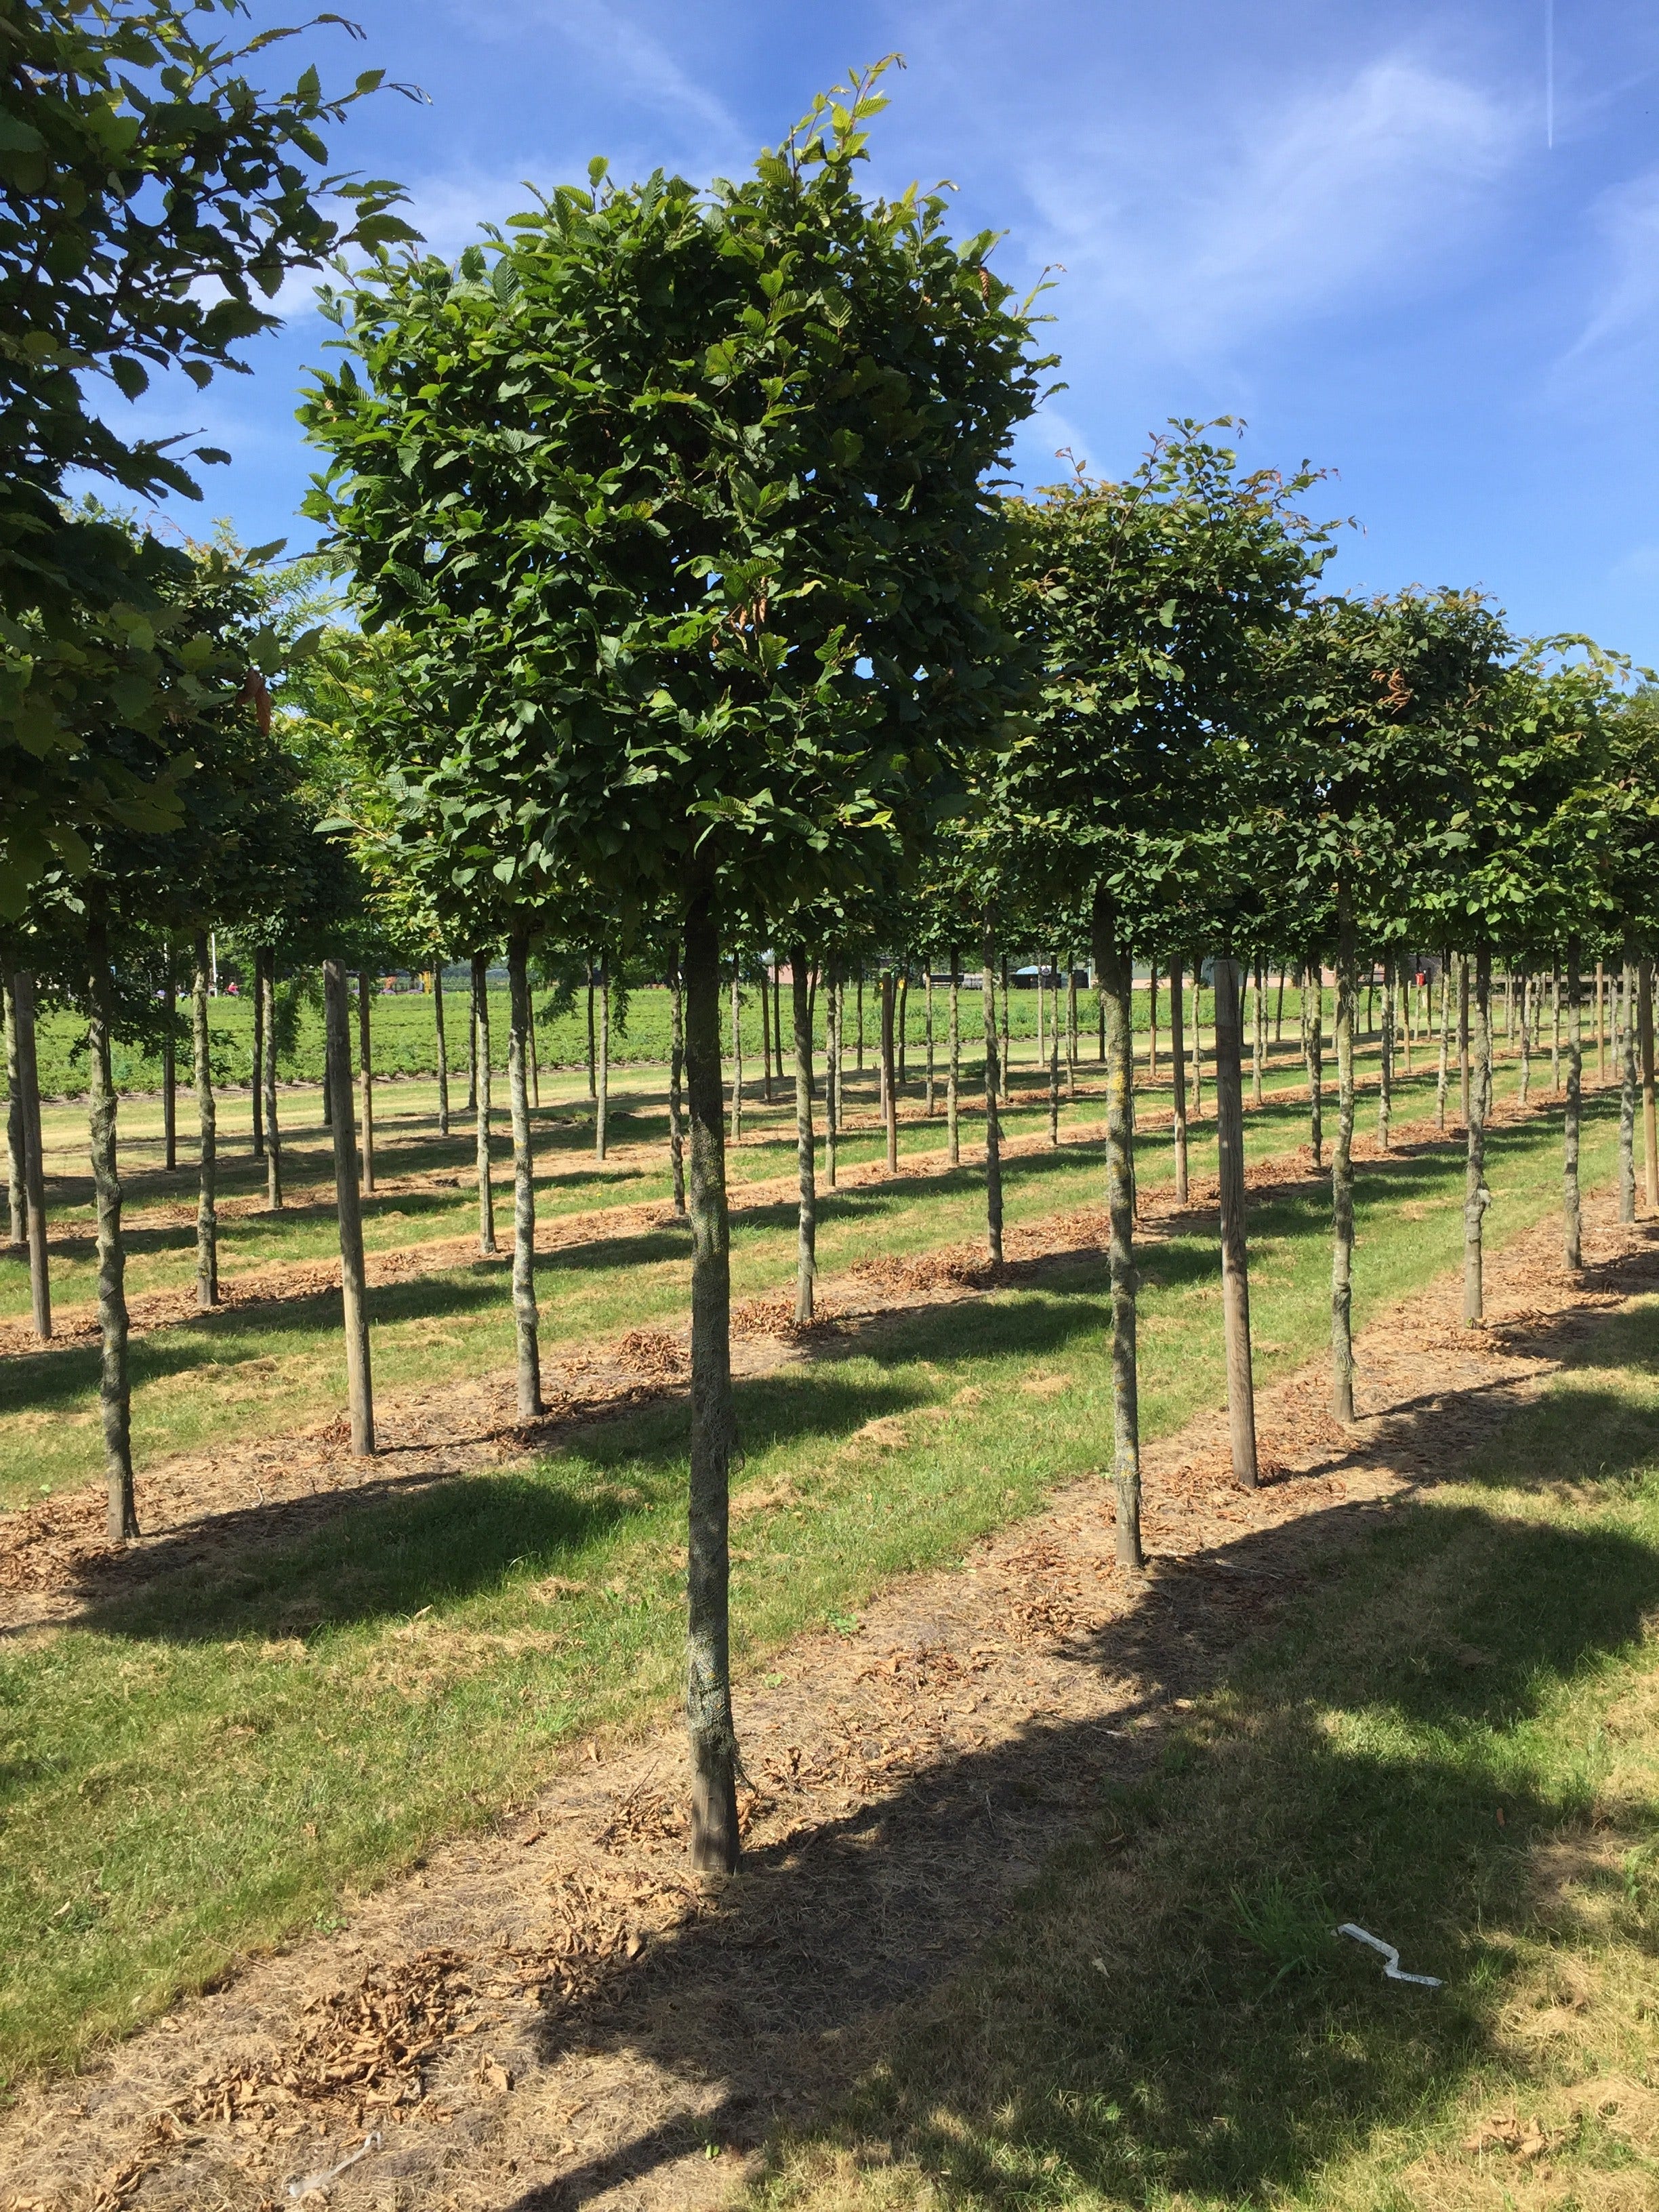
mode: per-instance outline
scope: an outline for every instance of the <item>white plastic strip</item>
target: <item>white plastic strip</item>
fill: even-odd
[[[1340,1925],[1335,1932],[1368,1946],[1382,1955],[1385,1964],[1385,1976],[1389,1978],[1432,1988],[1443,1986],[1439,1978],[1404,1972],[1399,1966],[1399,1953],[1396,1948],[1376,1937],[1355,1923],[1349,1923]]]

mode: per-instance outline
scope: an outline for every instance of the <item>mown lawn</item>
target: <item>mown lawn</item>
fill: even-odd
[[[907,2212],[920,2207],[1235,2212],[1269,2206],[1324,2212],[1636,2212],[1659,2201],[1659,2030],[1653,1991],[1659,1899],[1659,1304],[1649,1299],[1605,1328],[1537,1406],[1518,1414],[1458,1481],[1419,1493],[1294,1605],[1280,1633],[1218,1689],[1167,1718],[1158,1771],[1107,1800],[1099,1823],[1030,1888],[1011,1940],[899,2024],[835,2126],[784,2147],[760,2198],[770,2212]],[[1377,1958],[1334,1931],[1351,1919],[1400,1946],[1405,1968],[1443,1978],[1437,1991],[1388,1981]]]
[[[0,1657],[4,1767],[0,1807],[0,2064],[61,2064],[219,1971],[236,1950],[337,1914],[347,1894],[535,1787],[562,1743],[597,1727],[635,1724],[671,1701],[678,1676],[685,1415],[673,1407],[599,1425],[524,1470],[479,1474],[414,1498],[370,1486],[322,1531],[284,1551],[228,1543],[213,1572],[185,1559],[142,1601],[108,1605],[76,1629],[15,1644]],[[1098,1469],[1110,1431],[1106,1299],[1092,1257],[1059,1279],[887,1323],[860,1346],[739,1386],[743,1482],[794,1500],[750,1517],[735,1590],[738,1655],[750,1666],[800,1629],[857,1607],[889,1575],[954,1558],[977,1534],[1034,1509],[1051,1486]],[[1154,1437],[1218,1401],[1224,1389],[1213,1238],[1183,1235],[1146,1254],[1143,1419]],[[1361,1175],[1359,1317],[1431,1279],[1457,1255],[1462,1162],[1454,1146]],[[1316,1352],[1326,1333],[1328,1200],[1313,1180],[1255,1208],[1254,1313],[1264,1378]],[[1492,1235],[1501,1243],[1558,1202],[1559,1126],[1547,1116],[1503,1131],[1493,1149]],[[976,1217],[977,1187],[889,1188],[851,1224],[885,1253]],[[839,1448],[865,1421],[933,1407],[943,1413],[878,1462]],[[1015,1188],[1033,1216],[1097,1177],[1086,1155],[1061,1155]],[[617,1317],[649,1317],[652,1267],[621,1257],[607,1289]],[[1600,1107],[1586,1139],[1586,1176],[1610,1172],[1613,1123]],[[1065,1392],[1038,1405],[1018,1386],[1034,1366],[1066,1376]]]

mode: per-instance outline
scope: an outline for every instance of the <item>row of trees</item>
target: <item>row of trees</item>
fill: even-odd
[[[83,807],[80,842],[26,853],[9,969],[39,969],[29,944],[73,948],[91,1029],[112,1537],[134,1531],[109,1033],[121,1018],[117,959],[145,928],[200,932],[207,893],[240,853],[258,873],[272,955],[322,963],[354,1447],[374,1446],[347,986],[363,911],[406,960],[471,959],[474,1022],[489,1020],[484,965],[506,951],[519,1412],[542,1413],[530,1103],[532,981],[592,944],[672,979],[677,1014],[670,1118],[692,1243],[687,1720],[693,1766],[693,1863],[726,1869],[738,1851],[727,1596],[727,1496],[732,1449],[722,1030],[735,957],[768,947],[790,970],[800,1185],[797,1316],[811,1315],[817,1173],[812,989],[828,994],[831,1175],[848,979],[876,966],[889,1165],[897,1164],[894,980],[902,958],[981,978],[988,1249],[1000,1260],[1001,951],[1017,944],[1090,951],[1104,1010],[1117,1544],[1125,1567],[1140,1568],[1131,984],[1137,957],[1170,970],[1176,1153],[1184,1183],[1183,971],[1214,973],[1221,1245],[1235,1471],[1255,1480],[1243,1145],[1243,976],[1263,954],[1336,971],[1332,1326],[1334,1406],[1351,1419],[1355,992],[1359,967],[1437,947],[1468,963],[1468,1315],[1479,1321],[1493,957],[1568,976],[1567,1259],[1577,1265],[1578,980],[1589,958],[1639,967],[1620,997],[1628,1122],[1653,918],[1652,719],[1616,665],[1580,640],[1523,647],[1476,595],[1448,591],[1352,603],[1322,587],[1335,532],[1301,512],[1315,477],[1249,473],[1204,425],[1179,423],[1127,483],[1073,478],[1036,498],[1000,496],[992,480],[1044,387],[1035,313],[993,273],[990,235],[953,242],[940,195],[868,200],[857,187],[879,71],[812,113],[740,182],[614,184],[600,163],[449,265],[386,249],[390,187],[369,187],[356,237],[373,257],[328,295],[347,353],[306,395],[301,416],[328,462],[307,502],[349,583],[356,624],[315,637],[239,599],[258,562],[226,568],[227,615],[167,628],[185,582],[154,589],[147,634],[207,638],[167,747],[106,688],[85,720],[96,758],[130,757],[120,803]],[[476,1054],[481,1243],[494,1249],[488,1042]],[[260,763],[206,819],[185,830],[191,791],[244,755]],[[957,1148],[962,1006],[950,988],[947,1118]],[[1323,1042],[1316,1012],[1305,1034],[1317,1158]],[[330,902],[353,867],[367,897]],[[276,256],[314,253],[315,223]]]

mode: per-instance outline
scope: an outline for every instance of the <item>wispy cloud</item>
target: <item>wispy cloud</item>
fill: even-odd
[[[1519,149],[1522,125],[1511,107],[1478,85],[1404,53],[1372,61],[1345,78],[1300,90],[1279,104],[1231,112],[1224,129],[1207,134],[1187,124],[1115,133],[1063,167],[1048,161],[1027,169],[1027,186],[1070,280],[1061,289],[1067,322],[1081,308],[1112,320],[1129,343],[1188,359],[1224,351],[1272,326],[1373,301],[1390,308],[1436,280],[1458,257]]]
[[[1581,331],[1563,358],[1562,368],[1570,370],[1628,362],[1633,355],[1650,362],[1659,339],[1659,168],[1653,168],[1603,192],[1591,212],[1592,225],[1600,240],[1599,283]]]

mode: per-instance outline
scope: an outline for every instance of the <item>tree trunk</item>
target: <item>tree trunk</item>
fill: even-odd
[[[898,1163],[897,1121],[894,1045],[895,988],[891,968],[884,966],[880,979],[880,1044],[883,1102],[886,1142],[886,1170],[890,1176],[896,1174]]]
[[[799,1186],[798,1255],[795,1322],[803,1326],[813,1319],[816,1268],[816,1195],[813,1115],[812,1026],[805,947],[799,943],[791,951]]]
[[[23,1116],[24,1170],[33,1324],[38,1338],[44,1342],[52,1339],[52,1322],[49,1273],[49,1242],[44,1179],[43,1138],[39,1086],[34,981],[31,972],[18,970],[12,978],[12,1004]]]
[[[925,975],[926,1115],[929,1121],[933,1118],[935,1108],[934,998],[932,957],[930,953]]]
[[[1449,1075],[1451,955],[1448,951],[1442,961],[1440,978],[1440,1011],[1438,1028],[1438,1052],[1437,1091],[1437,1132],[1443,1136],[1445,1133]]]
[[[991,1262],[1000,1267],[1003,1258],[1003,1216],[998,1109],[999,1075],[993,936],[988,919],[984,936],[981,985],[985,1054],[987,1249]]]
[[[1565,1266],[1575,1273],[1583,1267],[1579,1165],[1583,1065],[1581,946],[1576,936],[1566,944],[1567,981],[1566,1086],[1564,1115],[1564,1252]]]
[[[1066,1095],[1068,1103],[1074,1103],[1076,1097],[1076,1076],[1079,1050],[1078,992],[1074,955],[1067,954],[1066,975]],[[1131,1030],[1131,1048],[1133,1051],[1133,1030]]]
[[[1638,1085],[1634,999],[1633,967],[1627,955],[1623,965],[1616,1018],[1616,1044],[1620,1065],[1620,1111],[1619,1159],[1619,1218],[1621,1223],[1632,1224],[1636,1218],[1635,1131]]]
[[[264,954],[264,1072],[267,1200],[268,1211],[275,1212],[282,1210],[281,1141],[277,1110],[277,1058],[275,1000],[276,983],[276,952],[271,949]]]
[[[1109,1259],[1112,1314],[1112,1362],[1116,1561],[1121,1566],[1137,1572],[1144,1566],[1140,1526],[1141,1506],[1136,1329],[1139,1280],[1133,1250],[1133,962],[1117,946],[1108,903],[1097,895],[1094,912],[1094,957],[1108,1013],[1107,1110],[1107,1176],[1109,1226]]]
[[[1483,1219],[1492,1198],[1485,1176],[1485,1140],[1486,1116],[1490,1103],[1492,1041],[1490,998],[1491,954],[1484,944],[1477,949],[1473,1009],[1473,1073],[1467,1122],[1466,1198],[1464,1212],[1465,1251],[1464,1321],[1472,1327],[1483,1320]],[[1468,983],[1468,955],[1463,957],[1464,980]]]
[[[1606,1085],[1605,980],[1603,962],[1598,959],[1595,969],[1595,1036],[1597,1059],[1597,1088]]]
[[[3,978],[7,1054],[8,1246],[15,1253],[27,1253],[28,1244],[25,1115],[22,1083],[18,1049],[18,1027],[14,976],[9,970]]]
[[[88,929],[91,972],[91,1012],[88,1039],[91,1083],[90,1148],[97,1207],[98,1304],[101,1345],[100,1401],[106,1472],[106,1536],[116,1547],[139,1534],[131,1452],[128,1313],[125,1296],[125,1253],[122,1232],[122,1190],[118,1171],[117,1098],[111,1072],[111,1036],[114,996],[104,927],[95,921]]]
[[[1051,1147],[1059,1148],[1060,1013],[1058,958],[1056,954],[1048,1076],[1048,1131]],[[1041,988],[1041,975],[1039,970],[1039,992]]]
[[[742,1140],[743,1063],[741,1024],[741,995],[738,959],[734,954],[731,994],[731,1012],[733,1070],[732,1091],[732,1140],[735,1146]],[[721,1189],[724,1194],[724,1164],[722,1157],[721,1171],[722,1178]]]
[[[671,1003],[671,1040],[669,1106],[671,1166],[675,1212],[683,1218],[687,1212],[683,1123],[683,1092],[684,1056],[684,999],[680,963],[677,955],[672,963],[670,979]]]
[[[1194,957],[1192,966],[1193,1046],[1192,1052],[1192,1091],[1191,1116],[1195,1121],[1202,1117],[1202,1039],[1201,1033],[1202,957],[1200,954]]]
[[[1531,1024],[1532,1006],[1530,975],[1523,973],[1521,981],[1521,1011],[1519,1102],[1524,1108],[1529,1101],[1531,1072]]]
[[[168,1172],[177,1170],[177,981],[173,947],[169,942],[164,950],[163,1017],[164,1020],[162,1103],[165,1164]]]
[[[608,1104],[611,1021],[611,989],[607,954],[601,957],[599,982],[599,1041],[595,1108],[595,1156],[604,1162],[608,1156]]]
[[[351,1446],[355,1455],[366,1457],[376,1451],[370,1351],[352,1097],[350,1026],[347,973],[343,962],[332,960],[324,963],[327,1086],[331,1095],[335,1182],[341,1260],[343,1304]]]
[[[477,1027],[476,1000],[471,996],[471,986],[470,986],[467,1056],[468,1084],[466,1112],[470,1119],[476,1116],[477,1097]],[[328,1085],[325,1085],[325,1098],[328,1094]]]
[[[539,1111],[539,1061],[535,1006],[532,992],[528,1000],[527,1027],[530,1103],[533,1109]]]
[[[1000,957],[1000,1030],[1001,1050],[999,1062],[998,1092],[1000,1103],[1012,1103],[1012,1061],[1010,967],[1009,958],[1006,951]]]
[[[208,1020],[210,951],[208,935],[199,933],[196,938],[192,997],[195,1077],[200,1133],[199,1152],[197,1277],[198,1307],[207,1310],[218,1304],[216,1232],[216,1124]]]
[[[1467,1130],[1470,1111],[1470,1083],[1469,963],[1467,953],[1458,955],[1458,1025],[1457,1042],[1460,1076],[1460,1094],[1462,1117]]]
[[[908,1083],[908,963],[898,973],[894,983],[896,1066],[896,1079],[899,1092],[902,1093]]]
[[[1228,957],[1214,963],[1216,1066],[1215,1085],[1218,1153],[1224,1322],[1226,1350],[1230,1441],[1234,1475],[1244,1489],[1256,1488],[1257,1471],[1250,1335],[1243,1102],[1243,1043],[1238,963]]]
[[[864,1066],[865,1035],[864,1008],[864,970],[860,963],[855,987],[856,1042],[855,1047],[855,1073],[862,1073]]]
[[[1149,1016],[1148,1074],[1149,1085],[1155,1085],[1158,1073],[1158,969],[1156,961],[1152,959],[1149,963],[1148,997]]]
[[[590,1100],[597,1100],[597,1059],[595,1012],[595,982],[592,962],[590,957],[586,964],[586,1066],[588,1094]]]
[[[1285,985],[1285,966],[1284,957],[1281,954],[1278,970],[1273,1029],[1273,1043],[1275,1050],[1281,1045]]]
[[[763,1073],[763,1096],[765,1103],[769,1104],[773,1100],[772,1063],[772,1038],[769,988],[766,965],[763,962],[761,970],[760,1007],[762,1020]]]
[[[1641,1064],[1645,1200],[1648,1212],[1659,1212],[1659,1133],[1656,1127],[1655,1060],[1653,999],[1653,962],[1644,957],[1638,964],[1638,1030]]]
[[[946,1103],[947,1122],[947,1154],[949,1165],[953,1168],[960,1164],[959,1109],[960,1101],[960,1001],[961,972],[959,947],[952,944],[950,955],[951,963],[948,1015],[948,1060]]]
[[[1253,1103],[1257,1107],[1262,1106],[1264,1097],[1264,1066],[1267,1049],[1263,961],[1258,957],[1254,969],[1252,1056],[1251,1082]]]
[[[688,909],[684,938],[688,1094],[690,1130],[690,1200],[693,1243],[691,1297],[691,1426],[687,1575],[688,1607],[687,1723],[692,1770],[690,1862],[698,1871],[728,1874],[737,1867],[739,1846],[736,1793],[738,1755],[732,1711],[729,1647],[729,1465],[736,1438],[730,1364],[730,1268],[725,1179],[720,1029],[720,953],[712,899],[706,891],[695,895]]]
[[[1395,1038],[1393,972],[1391,964],[1386,958],[1383,964],[1382,1010],[1379,1060],[1378,1132],[1379,1150],[1386,1154],[1389,1147],[1391,1117]]]
[[[1322,967],[1316,958],[1311,964],[1311,974],[1305,969],[1302,997],[1305,1020],[1304,1054],[1309,1094],[1310,1141],[1315,1172],[1322,1170],[1323,1145],[1322,1096],[1323,1047]],[[1352,1008],[1349,1030],[1352,1034]]]
[[[1352,927],[1344,916],[1338,939],[1334,1041],[1338,1076],[1338,1116],[1332,1164],[1331,1407],[1334,1419],[1346,1425],[1355,1420],[1352,1330],[1352,1291],[1354,1188],[1352,1150],[1356,1115],[1353,1045],[1353,1023],[1356,983]]]
[[[1170,963],[1170,1042],[1176,1203],[1184,1206],[1188,1198],[1188,1159],[1187,1108],[1187,1083],[1184,1024],[1183,966],[1177,958]]]
[[[491,1165],[491,1048],[488,995],[488,961],[486,954],[475,952],[471,958],[471,1026],[475,1073],[475,1155],[479,1212],[479,1248],[481,1255],[490,1256],[497,1252]]]
[[[544,1412],[540,1380],[538,1307],[535,1284],[535,1200],[528,1077],[532,1014],[528,969],[528,932],[521,928],[510,936],[508,948],[510,1009],[508,1078],[514,1159],[514,1240],[512,1288],[515,1326],[517,1407],[520,1421],[534,1419]]]
[[[447,1139],[450,1133],[450,1106],[442,965],[441,959],[436,959],[434,970],[434,1008],[436,1045],[440,1136]]]
[[[843,1109],[842,1089],[843,1039],[845,1006],[844,987],[838,960],[830,960],[826,969],[826,1180],[830,1189],[836,1188],[838,1143]]]
[[[1403,1053],[1403,1073],[1408,1080],[1413,1073],[1413,1032],[1411,1000],[1407,966],[1403,963],[1395,963],[1396,1034]]]
[[[256,1162],[264,1160],[264,956],[262,950],[255,949],[253,966],[253,1027],[251,1095],[252,1156]]]
[[[1552,1091],[1559,1097],[1561,1091],[1561,982],[1559,969],[1558,965],[1552,971]]]
[[[373,1194],[375,1189],[374,1170],[374,1086],[372,1049],[371,977],[368,972],[360,970],[357,975],[358,1054],[361,1097],[361,1147],[362,1168],[362,1188],[364,1194]]]

